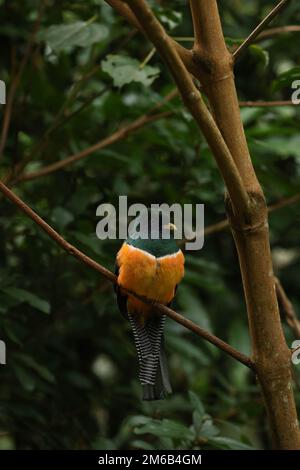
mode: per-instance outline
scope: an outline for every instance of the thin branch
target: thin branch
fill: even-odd
[[[296,32],[300,32],[300,26],[298,25],[284,25],[286,26],[281,26],[267,29],[267,30],[261,32],[256,38],[256,42],[264,40],[274,36],[289,33]],[[196,39],[192,36],[172,36],[173,39],[179,42],[188,42],[193,43]]]
[[[41,177],[62,169],[64,167],[90,155],[96,151],[104,148],[126,137],[146,125],[150,123],[168,116],[172,114],[172,111],[170,111],[153,114],[156,111],[161,108],[170,101],[177,95],[177,89],[174,89],[169,93],[160,101],[153,106],[145,115],[141,116],[131,123],[125,126],[121,127],[116,131],[114,133],[95,144],[78,153],[65,158],[58,162],[46,166],[41,169],[31,173],[20,174],[15,177],[8,175],[4,180],[5,184],[15,185],[19,182],[27,181]]]
[[[145,35],[145,29],[131,9],[126,3],[125,1],[119,0],[105,0],[108,4],[131,24],[141,32]],[[177,41],[170,37],[169,38],[174,48],[176,49],[182,60],[192,74],[194,69],[193,65],[193,61],[192,52],[181,45],[177,43]]]
[[[275,211],[290,205],[292,205],[300,201],[300,192],[290,197],[279,200],[279,201],[268,206],[268,210],[269,214]],[[208,226],[204,228],[204,236],[206,236],[221,232],[222,231],[229,228],[229,223],[227,218],[223,220],[218,222],[214,224]],[[184,239],[179,243],[182,245],[188,241],[192,241],[195,239],[191,240]],[[199,236],[199,233],[196,234]]]
[[[227,343],[222,340],[214,335],[203,329],[187,318],[170,308],[156,302],[154,302],[153,305],[159,312],[166,315],[201,337],[205,339],[209,342],[225,352],[227,354],[245,365],[250,369],[255,370],[255,365],[251,358],[238,351]],[[145,301],[144,297],[142,300]]]
[[[244,187],[241,177],[230,152],[216,123],[204,102],[200,93],[194,84],[193,80],[176,51],[164,29],[152,12],[144,0],[126,0],[148,36],[167,65],[180,92],[183,101],[193,116],[199,127],[202,131],[212,151],[226,185],[234,207],[237,212],[244,213],[248,212],[250,203],[248,195]]]
[[[20,182],[32,180],[52,173],[91,155],[91,154],[117,142],[124,139],[124,138],[148,124],[171,115],[172,111],[163,112],[151,115],[144,115],[139,118],[128,125],[121,127],[115,132],[106,138],[76,154],[70,156],[34,172],[21,175],[11,182],[12,185]]]
[[[294,103],[290,100],[280,100],[278,101],[240,101],[239,104],[240,107],[272,107],[291,106],[299,106]]]
[[[217,233],[224,230],[225,229],[229,228],[229,224],[228,219],[224,219],[224,220],[208,226],[204,228],[204,235],[207,236],[212,234]]]
[[[77,97],[83,84],[97,73],[101,68],[101,58],[105,57],[107,54],[102,52],[98,58],[99,63],[86,72],[70,86],[70,94],[67,92],[67,98],[57,112],[48,128],[43,132],[41,136],[33,147],[28,155],[6,174],[3,180],[6,184],[10,184],[12,180],[19,176],[24,170],[29,162],[38,154],[45,151],[49,142],[50,136],[55,132],[62,127],[71,119],[80,113],[98,97],[102,95],[107,91],[112,88],[112,84],[103,87],[101,91],[90,95],[72,114],[69,109]],[[117,42],[117,47],[110,47],[109,51],[114,53],[126,45],[135,34],[137,31],[130,31],[123,40]]]
[[[298,25],[285,25],[287,26],[283,26],[272,28],[270,28],[264,31],[258,36],[257,40],[263,40],[274,36],[277,35],[294,32],[300,32],[300,26]]]
[[[48,144],[50,135],[55,132],[80,113],[94,101],[98,97],[102,95],[112,87],[108,86],[103,88],[100,92],[95,93],[87,98],[75,111],[69,114],[66,113],[67,109],[65,110],[63,120],[57,120],[58,115],[56,115],[51,126],[45,131],[40,139],[29,154],[26,156],[12,169],[4,176],[3,181],[6,184],[13,185],[19,181],[23,181],[23,178],[26,174],[23,173],[28,163],[32,161],[37,153],[45,152],[46,148]],[[44,166],[43,170],[47,168]],[[39,174],[39,171],[35,172]],[[40,175],[43,176],[43,173]]]
[[[255,41],[255,40],[262,32],[266,27],[283,9],[283,8],[287,6],[290,1],[291,0],[281,0],[274,8],[261,22],[251,33],[238,48],[234,51],[233,56],[235,60],[236,60],[247,47]]]
[[[271,204],[268,209],[270,213],[274,211],[285,207],[296,203],[300,201],[300,193],[298,193],[294,195],[287,198],[284,198],[275,203]]]
[[[11,120],[13,105],[16,93],[18,87],[24,70],[30,57],[35,39],[37,33],[39,28],[42,14],[44,6],[42,2],[38,15],[29,38],[27,45],[18,69],[13,77],[11,85],[9,91],[5,108],[2,127],[0,139],[0,157],[2,156],[7,140]]]
[[[297,317],[296,313],[293,306],[286,293],[279,279],[276,277],[274,278],[277,297],[279,302],[285,315],[286,320],[288,324],[293,331],[296,337],[300,339],[300,322]]]
[[[31,219],[53,240],[68,253],[78,259],[86,265],[98,272],[114,284],[117,284],[117,276],[69,243],[44,220],[13,192],[0,181],[0,190],[7,198],[27,215]],[[210,333],[175,311],[157,302],[155,302],[122,287],[123,291],[141,300],[145,303],[152,305],[155,310],[162,314],[166,315],[201,337],[213,344],[230,356],[242,363],[251,369],[255,371],[255,366],[251,358],[246,356],[219,338]]]
[[[126,3],[121,0],[105,0],[114,10],[118,12],[120,16],[124,17],[128,22],[140,31],[143,32],[143,28],[142,27],[135,16]]]
[[[68,157],[58,162],[46,166],[35,172],[27,173],[19,175],[15,173],[9,178],[5,178],[4,181],[7,184],[15,185],[20,182],[29,181],[55,172],[95,152],[113,144],[125,138],[146,125],[157,120],[170,116],[174,114],[172,110],[154,115],[150,115],[150,113],[160,108],[166,103],[178,95],[178,91],[175,87],[165,98],[158,103],[145,115],[139,118],[130,124],[120,128],[112,134],[92,146],[77,154]],[[285,106],[293,105],[292,101],[275,101],[271,102],[247,101],[245,102],[240,102],[240,107],[262,107]],[[90,97],[76,110],[71,114],[67,116],[64,122],[71,119],[89,105],[92,100],[99,95],[99,93]],[[23,165],[17,168],[22,170]]]
[[[15,95],[19,82],[20,74],[16,73],[14,76],[10,87],[4,112],[2,128],[0,140],[0,156],[2,156],[6,143],[9,129],[12,111],[13,103]]]

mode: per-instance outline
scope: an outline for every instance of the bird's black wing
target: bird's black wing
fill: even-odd
[[[174,295],[172,299],[167,305],[167,307],[171,308],[173,302],[176,295],[177,290],[178,286],[179,285],[176,285],[174,291]]]
[[[117,301],[119,309],[124,318],[128,320],[127,303],[127,295],[122,294],[120,288],[117,283],[113,286],[117,296]],[[115,275],[118,276],[119,272],[119,267],[117,263],[116,262],[115,269]]]

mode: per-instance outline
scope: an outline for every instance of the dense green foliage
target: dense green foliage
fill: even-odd
[[[7,364],[1,367],[0,447],[33,449],[214,448],[268,448],[266,420],[260,394],[253,376],[246,368],[171,320],[167,321],[166,340],[174,394],[165,401],[150,404],[140,401],[136,355],[129,326],[119,314],[111,284],[57,247],[37,226],[1,196],[0,337],[7,345]],[[174,87],[171,78],[156,53],[146,62],[152,46],[101,0],[59,1],[47,0],[31,54],[22,74],[13,105],[11,125],[1,161],[1,178],[27,158],[26,173],[32,172],[87,148],[147,112]],[[117,203],[119,194],[128,195],[130,202],[205,203],[206,226],[224,219],[223,185],[208,147],[198,129],[177,97],[160,110],[171,110],[173,115],[152,123],[114,144],[47,176],[14,184],[14,190],[66,238],[100,263],[112,269],[120,242],[99,242],[95,234],[97,205],[103,202]],[[220,336],[245,353],[250,351],[246,312],[236,252],[229,231],[222,231],[206,238],[204,249],[186,255],[186,276],[179,289],[174,307],[202,326]],[[269,204],[299,192],[300,167],[299,106],[268,108],[241,108],[242,115],[254,164]],[[299,32],[275,35],[260,42],[245,52],[235,68],[239,98],[243,100],[266,100],[291,99],[291,81],[300,77]],[[300,311],[298,280],[300,274],[299,253],[299,205],[295,204],[273,212],[270,217],[271,240],[276,270],[296,308]],[[26,47],[37,16],[39,1],[1,0],[1,77],[10,89],[15,71],[26,51]],[[222,0],[219,5],[228,46],[239,43],[274,6],[274,1]],[[192,36],[191,20],[186,0],[153,2],[158,15],[172,36]],[[300,20],[299,4],[294,0],[271,26],[297,24]],[[295,337],[285,325],[288,345]],[[297,402],[300,407],[300,392],[296,391]],[[299,365],[294,374],[300,378]]]

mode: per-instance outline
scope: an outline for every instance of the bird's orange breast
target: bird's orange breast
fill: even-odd
[[[181,250],[173,254],[158,258],[140,249],[124,243],[117,255],[117,261],[119,268],[118,284],[122,287],[133,291],[140,295],[167,305],[174,297],[176,285],[180,282],[184,274],[184,256]],[[127,306],[130,313],[137,313],[145,314],[149,313],[151,307],[129,295]]]

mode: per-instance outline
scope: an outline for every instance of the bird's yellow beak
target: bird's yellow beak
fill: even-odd
[[[175,224],[170,223],[165,225],[164,224],[163,229],[164,229],[172,231],[177,231],[177,226],[176,228]]]

